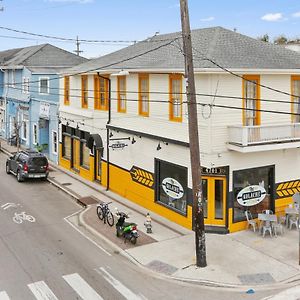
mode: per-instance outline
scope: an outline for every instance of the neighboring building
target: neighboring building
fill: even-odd
[[[300,52],[300,41],[298,40],[294,40],[296,41],[291,41],[284,45],[285,48],[298,52]]]
[[[22,145],[31,148],[36,148],[43,151],[53,162],[57,162],[58,158],[58,108],[60,91],[58,73],[65,69],[86,61],[86,59],[49,44],[48,44],[9,50],[0,52],[0,78],[1,82],[0,93],[1,97],[0,106],[0,128],[3,137],[10,138],[16,135],[16,131],[19,130]]]
[[[185,94],[184,65],[181,32],[158,36],[67,70],[61,84],[66,88],[60,101],[61,133],[60,148],[60,165],[91,181],[95,180],[109,189],[140,205],[188,228],[192,228],[192,203],[191,190],[192,186],[188,131],[187,106]],[[266,190],[267,195],[263,201],[252,209],[253,214],[267,207],[279,214],[292,200],[292,196],[300,190],[300,152],[300,99],[289,95],[300,95],[300,54],[222,28],[218,27],[192,31],[194,66],[198,108],[203,191],[206,231],[231,232],[246,228],[245,208],[237,200],[237,194],[248,185],[258,185]]]

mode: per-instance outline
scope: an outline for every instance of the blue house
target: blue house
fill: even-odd
[[[9,140],[15,140],[18,135],[20,144],[27,148],[37,149],[38,151],[42,151],[48,156],[50,160],[57,163],[58,159],[58,114],[59,96],[62,92],[63,87],[59,87],[59,73],[66,69],[87,61],[86,59],[64,50],[49,44],[43,44],[41,45],[9,50],[0,52],[0,135]]]

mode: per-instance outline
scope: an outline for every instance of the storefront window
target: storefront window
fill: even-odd
[[[183,214],[186,214],[187,208],[187,168],[180,166],[168,162],[157,160],[155,162],[156,186],[156,201],[166,206]]]
[[[69,160],[71,159],[71,137],[69,136],[64,135],[63,138],[63,157]]]
[[[87,147],[85,142],[81,142],[81,166],[83,166],[85,168],[89,169],[90,165],[89,156],[90,158],[90,149]]]
[[[250,169],[246,169],[233,172],[233,216],[234,222],[237,222],[246,220],[245,214],[245,210],[249,209],[254,217],[260,212],[264,209],[272,209],[271,197],[273,188],[273,167],[268,166],[264,167]],[[243,206],[237,202],[237,197],[238,193],[243,189],[248,186],[252,186],[253,185],[258,185],[264,188],[267,194],[263,201],[260,203],[250,207]]]

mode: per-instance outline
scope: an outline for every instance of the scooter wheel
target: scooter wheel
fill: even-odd
[[[116,236],[118,237],[122,236],[121,235],[118,229],[116,231]]]
[[[137,238],[134,236],[133,236],[130,238],[130,242],[135,245],[137,241]]]

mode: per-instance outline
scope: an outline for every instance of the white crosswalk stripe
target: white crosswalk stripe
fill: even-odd
[[[300,298],[300,287],[298,286],[297,286],[285,290],[281,292],[276,295],[266,297],[261,300],[264,300],[299,300]]]
[[[8,295],[5,291],[1,291],[0,294],[0,300],[10,300],[10,299]]]
[[[97,300],[103,300],[103,298],[99,296],[96,292],[85,280],[81,278],[79,274],[75,273],[73,274],[63,276],[64,280],[70,285],[83,300],[92,300],[90,299]]]
[[[44,281],[40,281],[36,282],[29,284],[28,285],[29,288],[36,298],[36,299],[41,300],[58,300],[58,299],[47,285]]]
[[[105,280],[109,282],[115,289],[127,299],[130,300],[136,300],[147,299],[144,297],[142,298],[137,295],[134,293],[119,281],[108,272],[105,268],[101,267],[99,269],[95,269],[97,273],[101,274]]]

